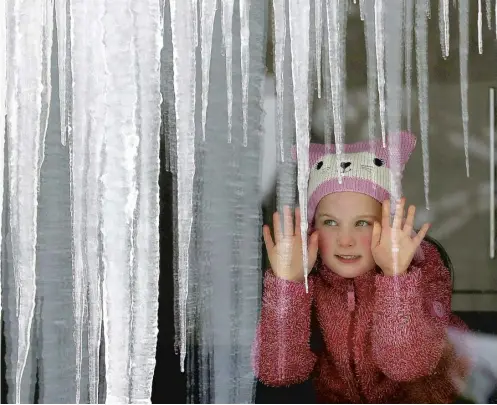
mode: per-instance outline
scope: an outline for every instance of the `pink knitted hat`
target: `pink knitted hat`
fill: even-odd
[[[406,164],[416,144],[416,138],[412,133],[402,132],[398,134],[389,135],[388,140],[395,135],[395,146],[390,152],[388,147],[383,147],[381,139],[373,141],[367,141],[350,144],[344,144],[338,165],[335,145],[309,144],[309,166],[310,170],[308,188],[308,223],[312,224],[317,206],[321,199],[331,193],[349,191],[362,193],[370,196],[380,202],[390,198],[392,191],[391,177],[392,173],[391,166],[392,155],[399,166],[400,174],[399,183]],[[341,185],[339,179],[339,169],[341,172],[342,178]]]

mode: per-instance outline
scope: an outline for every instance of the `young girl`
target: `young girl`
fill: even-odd
[[[300,231],[300,212],[296,209],[294,226],[290,208],[285,206],[282,224],[278,213],[274,214],[274,240],[267,224],[262,230],[271,265],[265,277],[262,310],[254,347],[254,371],[259,380],[270,386],[285,386],[303,382],[312,378],[318,401],[328,403],[376,403],[451,402],[456,394],[448,376],[454,359],[446,338],[446,327],[453,326],[465,329],[465,325],[451,313],[451,277],[435,246],[423,240],[429,228],[425,223],[417,234],[413,230],[415,207],[410,205],[405,219],[405,199],[400,200],[396,206],[394,218],[390,221],[391,172],[389,151],[379,143],[362,142],[343,146],[345,151],[340,156],[341,183],[334,148],[326,150],[324,145],[311,144],[310,149],[310,174],[308,192],[308,220],[310,228],[308,244],[309,268],[315,268],[309,275],[309,293],[305,290]],[[398,137],[402,171],[415,145],[415,136],[402,132]],[[323,343],[322,350],[311,350],[311,314],[316,317]]]

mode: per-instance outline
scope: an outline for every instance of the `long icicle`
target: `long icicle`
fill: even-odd
[[[415,30],[416,52],[417,74],[418,97],[419,113],[422,153],[425,202],[426,209],[430,210],[429,197],[429,166],[428,143],[429,115],[428,80],[428,26],[426,14],[426,9],[428,5],[427,0],[415,1]]]
[[[6,138],[5,126],[7,95],[7,41],[6,43],[7,35],[6,5],[3,0],[0,4],[0,86],[0,199],[1,197],[0,206],[0,258],[2,257],[3,235],[2,231],[4,195],[4,168],[5,162],[4,158],[5,148],[5,136]],[[0,281],[0,297],[3,297],[2,292],[2,284]],[[0,313],[2,313],[2,300],[0,300]],[[2,270],[0,265],[0,280],[2,279]]]
[[[201,7],[201,49],[202,71],[202,133],[203,141],[205,141],[205,128],[207,116],[209,86],[211,55],[214,20],[217,8],[217,0],[202,0]]]
[[[483,54],[483,25],[482,0],[478,0],[478,14],[477,18],[478,38],[478,46],[479,54]]]
[[[413,16],[414,10],[414,0],[404,0],[404,5],[405,9],[404,14],[405,19],[404,30],[404,41],[405,55],[404,59],[405,65],[405,85],[406,89],[405,94],[404,105],[406,110],[407,122],[407,129],[410,133],[412,129],[412,111],[411,107],[412,87],[412,64],[413,42],[413,26],[414,20]]]
[[[274,56],[276,92],[277,98],[276,103],[277,125],[278,142],[281,162],[285,162],[284,151],[283,117],[284,103],[284,63],[285,57],[286,33],[286,8],[285,6],[286,0],[273,0],[274,30],[275,33],[274,38],[275,43],[274,48],[275,58]]]
[[[386,147],[386,138],[385,117],[386,113],[385,96],[385,68],[384,61],[385,57],[384,55],[385,51],[384,46],[384,20],[383,16],[384,12],[383,7],[383,0],[375,0],[375,34],[376,56],[377,73],[378,77],[377,81],[379,98],[379,108],[380,116],[381,134],[383,147]]]
[[[178,289],[178,302],[180,333],[180,363],[182,372],[184,372],[187,340],[187,319],[188,281],[190,267],[189,252],[192,234],[193,212],[193,181],[195,173],[195,99],[196,75],[195,42],[193,10],[192,3],[182,0],[170,0],[172,37],[174,61],[174,82],[176,117],[177,179],[178,247]]]
[[[158,328],[159,278],[159,183],[160,160],[159,156],[160,142],[161,108],[160,77],[160,62],[162,43],[163,22],[160,16],[161,0],[142,0],[135,5],[134,29],[136,33],[133,46],[136,57],[135,71],[137,86],[137,102],[135,106],[135,117],[140,143],[138,149],[136,176],[137,203],[134,216],[135,239],[134,244],[134,277],[131,281],[132,285],[132,322],[130,370],[130,404],[141,404],[150,402],[155,364]]]
[[[364,29],[366,46],[367,68],[368,107],[368,136],[370,141],[374,141],[376,130],[376,110],[378,94],[377,79],[376,54],[375,37],[375,25],[374,4],[371,0],[364,3]]]
[[[70,9],[72,0],[55,0],[55,12],[57,29],[58,51],[59,92],[61,129],[61,141],[62,145],[66,146],[67,137],[72,133],[71,112],[71,91],[72,85],[71,62],[70,58],[71,50],[71,37],[70,33],[71,15]]]
[[[309,42],[310,24],[310,0],[293,0],[289,2],[289,14],[291,45],[292,63],[292,72],[295,112],[298,177],[298,188],[301,219],[301,233],[303,248],[303,269],[305,277],[305,281],[306,291],[308,291],[307,263],[308,263],[307,240],[307,186],[309,171],[309,88],[308,84],[309,78],[308,72],[309,64],[309,52],[310,46]]]
[[[88,161],[90,154],[87,136],[90,131],[90,119],[93,109],[89,106],[88,93],[92,94],[92,84],[89,78],[89,73],[96,67],[87,65],[91,52],[86,45],[88,25],[92,18],[87,15],[90,11],[87,2],[79,0],[71,0],[69,14],[75,16],[74,22],[71,26],[70,34],[72,45],[70,59],[72,65],[71,69],[75,80],[72,91],[73,99],[70,103],[73,107],[73,134],[68,140],[70,163],[71,224],[72,234],[72,261],[74,329],[73,333],[76,355],[75,364],[76,368],[75,377],[76,392],[75,403],[80,403],[84,316],[85,299],[87,295],[87,257],[85,253],[87,235],[86,228],[88,219],[85,207],[88,188],[92,191],[91,186],[86,185],[84,173],[88,167]],[[90,375],[90,397],[94,396],[95,389],[91,372]],[[89,357],[89,365],[92,372],[94,359]],[[89,348],[91,353],[90,343]]]
[[[242,103],[243,125],[243,145],[246,146],[248,141],[247,137],[248,125],[249,79],[250,51],[250,29],[249,25],[250,11],[250,4],[251,0],[240,0],[239,6],[240,18],[241,63],[242,83]]]
[[[222,25],[223,39],[226,56],[226,66],[227,88],[227,99],[228,103],[227,107],[228,113],[228,142],[231,143],[232,139],[232,121],[233,99],[233,72],[232,65],[233,63],[232,24],[234,8],[234,0],[222,0]]]
[[[443,58],[446,59],[449,55],[450,46],[450,42],[449,17],[450,19],[449,12],[450,9],[449,4],[449,0],[439,0],[439,24],[440,42],[442,53]]]
[[[15,374],[15,403],[21,403],[21,381],[26,364],[30,345],[30,333],[34,314],[36,290],[35,278],[36,260],[38,191],[40,180],[40,172],[44,154],[44,146],[51,95],[50,66],[52,35],[52,2],[40,0],[32,2],[28,8],[23,7],[23,3],[18,0],[6,3],[6,11],[5,15],[7,30],[7,60],[11,61],[7,75],[7,96],[6,109],[7,114],[9,154],[8,159],[9,171],[9,202],[12,251],[16,286],[16,310],[18,322],[17,362]],[[24,27],[29,27],[32,35],[22,35]]]
[[[462,122],[463,127],[464,145],[467,177],[469,177],[469,149],[468,151],[469,142],[468,123],[469,123],[468,100],[468,69],[469,25],[469,4],[468,0],[459,0],[459,47],[460,69],[461,102]]]
[[[316,66],[318,93],[318,98],[321,99],[322,93],[322,44],[322,28],[323,24],[322,19],[322,10],[323,6],[322,4],[322,0],[315,0],[315,52],[316,58],[315,60]]]
[[[487,27],[490,31],[492,28],[492,0],[486,0],[486,11]]]
[[[341,184],[342,180],[340,166],[340,157],[343,152],[343,146],[345,130],[345,114],[344,107],[346,104],[344,100],[346,95],[345,82],[346,71],[345,70],[345,25],[347,20],[346,7],[346,2],[338,0],[331,0],[327,2],[327,17],[329,52],[329,61],[331,84],[331,94],[336,151],[339,176],[339,181]]]

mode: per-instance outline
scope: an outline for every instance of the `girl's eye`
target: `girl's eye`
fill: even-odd
[[[323,221],[324,225],[329,226],[334,226],[336,225],[336,221],[329,219],[325,220],[324,223]]]
[[[365,227],[370,225],[370,223],[369,222],[364,220],[361,220],[357,222],[357,226],[361,227]]]

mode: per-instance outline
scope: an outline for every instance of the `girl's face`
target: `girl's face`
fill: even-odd
[[[371,251],[371,240],[374,221],[381,222],[381,204],[370,196],[355,192],[340,192],[330,194],[321,199],[316,210],[315,219],[315,227],[319,232],[319,253],[324,264],[335,273],[346,278],[354,278],[367,272],[376,266]]]

